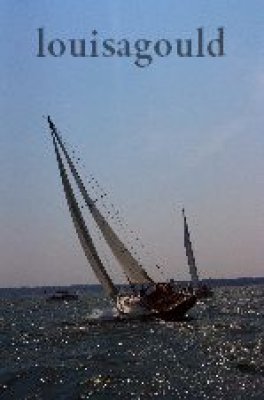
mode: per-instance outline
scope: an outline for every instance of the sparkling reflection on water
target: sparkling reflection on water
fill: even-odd
[[[123,322],[116,320],[107,301],[99,295],[95,296],[84,295],[79,300],[68,303],[47,303],[43,297],[0,299],[0,344],[1,356],[0,379],[0,399],[182,399],[263,399],[264,375],[263,343],[264,339],[264,320],[263,316],[264,294],[264,286],[217,289],[214,298],[197,305],[190,318],[182,322],[167,323],[158,321],[141,322],[137,321]]]

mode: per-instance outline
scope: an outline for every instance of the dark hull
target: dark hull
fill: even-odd
[[[198,299],[204,299],[213,297],[213,292],[210,288],[206,287],[206,288],[199,289],[199,288],[195,291],[195,295],[196,295]]]
[[[162,311],[154,315],[156,316],[156,317],[165,321],[177,321],[182,320],[185,316],[185,315],[195,304],[197,299],[198,298],[194,295],[185,299],[179,303],[174,305],[170,309]]]
[[[74,294],[65,294],[57,293],[47,298],[46,301],[51,302],[56,302],[78,300],[78,295]]]
[[[185,295],[177,296],[177,299],[170,298],[170,301],[161,301],[162,299],[157,299],[157,303],[152,301],[152,304],[146,302],[146,299],[139,304],[142,308],[140,312],[132,309],[126,311],[121,307],[120,309],[120,302],[117,308],[119,312],[119,316],[120,320],[129,320],[133,319],[138,320],[150,320],[157,319],[167,321],[178,321],[182,320],[186,317],[186,313],[196,304],[197,298],[195,295],[191,294]]]

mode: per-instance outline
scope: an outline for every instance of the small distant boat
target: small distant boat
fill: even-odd
[[[196,263],[192,246],[192,242],[191,242],[189,230],[184,208],[183,207],[182,212],[182,213],[184,221],[184,245],[186,252],[187,260],[189,268],[189,272],[191,276],[191,283],[193,288],[193,292],[194,292],[198,299],[208,298],[213,296],[213,292],[211,288],[204,283],[202,283],[199,279]]]
[[[120,315],[127,317],[153,317],[165,320],[177,320],[183,318],[188,310],[192,308],[195,304],[197,299],[196,295],[189,292],[180,291],[172,287],[167,283],[156,283],[149,275],[118,236],[89,194],[85,185],[79,174],[73,161],[68,152],[62,139],[50,117],[47,118],[52,138],[60,175],[65,195],[72,220],[81,245],[87,259],[98,280],[101,284],[106,294],[114,303]],[[129,283],[129,287],[126,293],[121,293],[110,277],[100,257],[79,205],[68,174],[75,183],[93,219],[100,231],[104,239],[124,273]],[[135,288],[139,286],[140,290]]]
[[[198,299],[208,298],[213,297],[213,290],[207,285],[203,283],[200,283],[198,287],[196,288],[195,293]]]
[[[66,290],[59,290],[57,291],[46,299],[46,301],[67,301],[78,300],[78,295],[70,292]]]

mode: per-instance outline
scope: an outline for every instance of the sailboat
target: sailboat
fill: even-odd
[[[186,251],[186,255],[189,268],[189,272],[191,277],[191,281],[194,293],[196,294],[197,298],[203,298],[212,297],[213,293],[213,292],[206,284],[202,283],[199,279],[196,262],[194,255],[192,244],[190,237],[189,227],[188,226],[187,219],[185,214],[185,210],[183,207],[182,212],[182,213],[184,221],[184,246]]]
[[[77,170],[74,162],[66,148],[61,136],[58,131],[50,116],[47,118],[62,184],[69,210],[76,232],[85,255],[96,277],[101,284],[107,296],[111,299],[121,316],[132,317],[155,317],[167,320],[174,320],[181,319],[189,309],[193,307],[196,302],[196,297],[194,294],[177,291],[168,283],[156,283],[137,260],[112,228],[89,193],[82,179]],[[120,292],[107,271],[101,259],[85,220],[79,205],[70,180],[70,176],[74,181],[94,221],[101,232],[103,237],[122,269],[128,281],[128,289],[126,293]],[[140,285],[140,289],[136,288]]]

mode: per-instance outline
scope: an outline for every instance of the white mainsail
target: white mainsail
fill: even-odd
[[[114,285],[106,271],[98,254],[94,245],[91,237],[87,228],[81,212],[74,194],[63,163],[55,138],[53,136],[53,142],[57,159],[59,169],[66,198],[72,219],[79,239],[83,249],[86,257],[92,268],[97,278],[102,285],[107,295],[114,299],[116,297],[117,291]]]
[[[182,209],[182,212],[184,220],[184,245],[188,262],[189,270],[191,276],[192,282],[196,287],[197,285],[199,280],[196,263],[192,247],[192,244],[190,239],[190,235],[184,209]]]
[[[77,171],[75,166],[64,145],[55,127],[49,116],[48,121],[53,135],[56,139],[64,154],[72,174],[81,193],[92,215],[104,238],[123,269],[130,283],[134,284],[153,283],[153,281],[145,271],[113,230],[105,218],[101,213],[89,195],[80,176]]]

